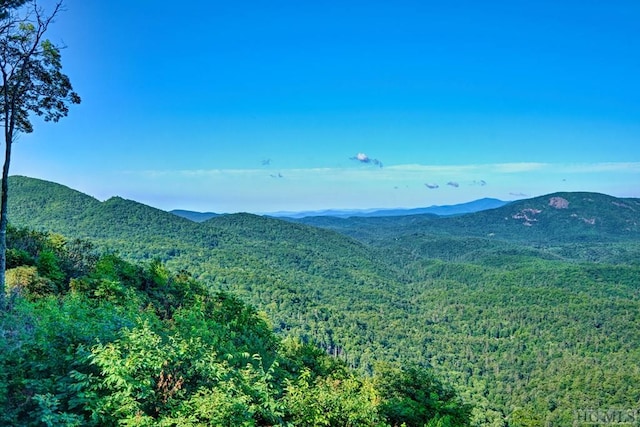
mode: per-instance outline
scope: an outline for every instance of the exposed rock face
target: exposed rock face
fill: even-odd
[[[512,215],[512,219],[524,219],[523,225],[528,226],[532,226],[532,222],[538,221],[534,216],[542,212],[541,210],[537,209],[530,208],[526,208],[521,210],[521,211],[517,213]]]
[[[561,197],[551,197],[549,201],[549,206],[552,206],[553,208],[560,209],[564,209],[568,208],[569,204],[569,201]]]

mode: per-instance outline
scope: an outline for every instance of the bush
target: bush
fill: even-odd
[[[39,274],[38,269],[34,266],[20,266],[6,270],[6,289],[8,293],[21,295],[30,300],[52,294],[56,293],[56,284],[50,279]]]

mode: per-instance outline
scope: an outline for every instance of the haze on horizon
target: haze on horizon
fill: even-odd
[[[164,209],[224,212],[267,212],[330,209],[407,208],[460,203],[487,197],[510,200],[560,191],[594,191],[621,197],[640,197],[640,30],[640,3],[631,0],[612,3],[570,1],[518,3],[504,1],[474,2],[470,1],[326,2],[321,5],[288,1],[234,3],[197,0],[177,9],[171,1],[95,2],[65,0],[67,11],[58,17],[48,36],[67,46],[61,53],[64,69],[84,101],[57,125],[35,120],[35,133],[22,136],[15,146],[11,173],[54,181],[102,199],[117,195]]]

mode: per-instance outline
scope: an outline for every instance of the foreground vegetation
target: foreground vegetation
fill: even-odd
[[[378,365],[374,377],[362,377],[319,349],[294,339],[280,340],[272,332],[267,320],[236,298],[225,292],[211,291],[184,272],[172,274],[157,260],[142,268],[111,254],[100,255],[86,242],[21,229],[10,230],[9,269],[7,273],[10,307],[0,317],[0,425],[95,425],[213,425],[226,426],[277,425],[306,426],[336,425],[347,426],[460,426],[468,424],[469,409],[428,370],[413,366]]]

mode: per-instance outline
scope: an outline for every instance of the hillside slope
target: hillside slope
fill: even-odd
[[[8,206],[9,221],[12,222],[12,218],[16,218],[19,222],[23,220],[29,221],[40,229],[51,229],[82,220],[88,212],[94,209],[101,204],[97,199],[62,185],[21,176],[11,176],[9,182],[10,202]]]
[[[387,427],[398,425],[419,426],[435,421],[458,427],[468,426],[469,408],[428,370],[410,366],[388,366],[377,371],[373,378],[360,376],[316,347],[276,337],[261,314],[227,293],[211,290],[182,272],[174,275],[157,261],[145,267],[130,264],[113,254],[96,255],[87,244],[71,245],[62,236],[9,228],[9,253],[16,254],[7,273],[7,286],[10,291],[9,305],[0,311],[0,421],[3,426],[113,426],[118,425],[231,426],[349,425]],[[396,410],[405,406],[422,408],[418,413]]]
[[[339,318],[353,306],[362,303],[373,305],[380,300],[392,301],[402,285],[399,272],[379,251],[333,231],[250,214],[238,214],[218,216],[202,223],[197,223],[136,202],[116,197],[103,202],[95,201],[79,214],[71,218],[66,198],[78,197],[73,190],[44,181],[12,176],[10,183],[13,205],[10,220],[14,226],[44,229],[42,223],[47,224],[47,230],[60,233],[70,237],[90,239],[104,249],[117,251],[131,260],[146,262],[157,258],[176,270],[186,269],[197,278],[217,288],[231,291],[265,311],[274,322],[276,330],[294,332],[307,340],[318,342],[331,352],[357,356],[356,345],[347,345],[345,339],[334,336],[335,325],[339,325]],[[31,212],[30,194],[52,194],[62,202],[51,201],[46,211]],[[390,346],[377,344],[380,354],[395,352]],[[30,190],[25,194],[19,194],[24,187]],[[311,320],[315,326],[309,329]],[[354,358],[351,365],[358,364]]]
[[[636,240],[640,237],[640,199],[624,199],[597,193],[577,193],[557,193],[514,202],[501,207],[452,217],[436,217],[432,215],[421,215],[369,218],[340,218],[310,217],[298,220],[302,223],[336,230],[348,235],[358,235],[366,230],[375,230],[378,237],[388,237],[415,232],[419,232],[458,236],[491,237],[501,240],[529,243],[533,242],[548,243],[577,243],[587,241],[613,241]]]
[[[627,408],[637,404],[640,373],[628,366],[640,366],[640,296],[637,289],[640,276],[636,201],[586,193],[559,193],[487,211],[447,219],[422,216],[342,219],[321,218],[323,228],[247,214],[220,216],[198,224],[137,203],[116,198],[106,202],[92,202],[83,216],[74,217],[65,210],[66,202],[52,199],[52,211],[42,219],[57,218],[52,230],[71,232],[70,237],[89,234],[101,245],[124,251],[129,259],[142,260],[159,257],[175,270],[186,268],[215,289],[226,290],[255,305],[271,319],[273,329],[315,344],[354,367],[370,374],[380,362],[389,361],[433,367],[437,374],[451,382],[466,400],[474,404],[474,426],[571,426],[574,412],[583,408]],[[17,225],[33,224],[35,215],[24,209],[24,217],[14,216],[22,207],[14,206],[12,221]],[[36,182],[46,192],[50,183]]]
[[[251,214],[233,214],[217,216],[199,224],[164,211],[137,202],[116,197],[101,202],[61,185],[25,177],[10,177],[11,203],[9,220],[15,226],[55,232],[74,238],[88,238],[105,248],[121,250],[131,259],[146,260],[157,258],[169,264],[195,266],[194,258],[218,259],[220,267],[229,262],[237,265],[241,259],[250,260],[253,266],[261,266],[264,270],[279,269],[323,277],[346,275],[357,266],[364,270],[374,270],[385,279],[389,279],[388,266],[377,267],[376,253],[361,243],[333,231]],[[203,268],[196,268],[196,274],[204,273]],[[317,259],[322,259],[323,263],[311,263]]]
[[[470,221],[477,235],[494,236],[501,239],[518,241],[557,242],[615,241],[636,240],[640,235],[640,199],[623,199],[597,193],[575,192],[573,193],[557,193],[520,201],[493,210],[480,212],[464,219],[458,218],[445,218],[445,225],[455,230],[468,231]]]
[[[557,193],[515,202],[498,208],[452,217],[436,217],[432,215],[420,215],[372,218],[347,218],[312,217],[296,220],[302,223],[333,230],[371,245],[387,249],[396,262],[404,262],[413,258],[436,258],[446,260],[469,260],[487,250],[525,252],[531,255],[557,259],[619,263],[636,262],[640,257],[640,199],[624,199],[596,193]]]

